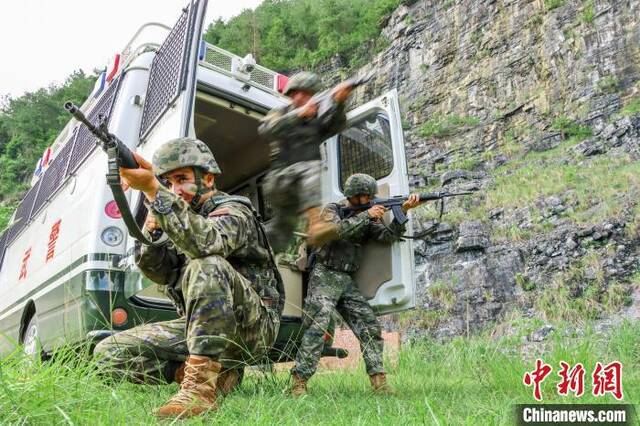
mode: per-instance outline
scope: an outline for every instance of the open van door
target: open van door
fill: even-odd
[[[141,143],[152,146],[154,140],[160,139],[164,142],[169,139],[188,135],[190,131],[191,118],[194,102],[199,47],[207,5],[207,0],[192,0],[190,4],[184,8],[178,20],[156,53],[149,70],[149,78],[146,95],[143,101],[143,110],[139,133]]]
[[[146,92],[142,101],[142,113],[139,130],[139,144],[137,149],[146,159],[151,160],[153,153],[165,142],[178,137],[195,136],[194,124],[192,119],[195,100],[199,50],[208,0],[192,0],[182,10],[177,21],[155,53],[150,65]],[[127,297],[136,294],[149,285],[138,273],[128,274],[125,293]],[[143,225],[147,210],[142,203],[143,195],[139,191],[131,195],[131,206],[139,226]],[[130,237],[127,242],[127,256],[122,265],[129,270],[135,270],[133,255],[134,240]]]
[[[344,199],[343,189],[346,179],[354,173],[366,173],[376,178],[378,185],[378,197],[385,197],[409,194],[409,190],[404,143],[397,92],[395,89],[347,113],[347,129],[326,143],[327,167],[324,180],[323,197],[327,202]],[[390,313],[415,307],[415,286],[413,250],[411,240],[407,240],[388,245],[377,243],[369,243],[364,247],[363,262],[355,277],[361,292],[379,314]],[[392,219],[391,213],[387,213],[384,218],[387,223]],[[411,233],[410,222],[407,222],[407,233]]]

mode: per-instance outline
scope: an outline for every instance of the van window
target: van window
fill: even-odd
[[[376,180],[386,177],[391,173],[393,166],[393,156],[391,135],[389,121],[385,114],[378,112],[372,112],[358,120],[338,136],[338,148],[340,179],[340,188],[342,189],[347,178],[354,173],[365,173],[373,176]]]

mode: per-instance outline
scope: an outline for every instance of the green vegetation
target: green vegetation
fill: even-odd
[[[523,373],[533,370],[536,355],[523,345],[523,338],[543,325],[539,319],[515,318],[503,321],[496,330],[469,338],[458,337],[446,343],[426,339],[406,345],[395,362],[388,362],[389,379],[396,392],[393,396],[372,396],[363,366],[355,370],[319,372],[309,383],[309,396],[297,401],[281,393],[287,384],[288,372],[268,373],[249,372],[240,389],[221,402],[219,411],[202,418],[183,422],[187,424],[423,424],[512,425],[513,403],[534,403],[532,388],[522,385]],[[93,363],[73,352],[59,354],[55,362],[30,365],[16,354],[2,360],[0,367],[0,424],[156,424],[152,412],[175,392],[177,385],[157,386],[136,385],[107,379]],[[635,368],[640,344],[640,327],[635,323],[624,322],[608,338],[587,327],[585,334],[578,336],[571,324],[553,324],[556,328],[544,343],[545,351],[540,357],[553,368],[553,373],[542,384],[543,401],[547,403],[616,403],[612,396],[591,396],[589,380],[585,381],[585,394],[577,400],[572,396],[558,396],[555,389],[560,361],[583,364],[589,377],[597,362],[608,363],[618,359],[623,365],[624,403],[637,404],[640,400],[640,370]]]
[[[458,157],[455,161],[449,164],[447,168],[453,170],[464,170],[471,171],[475,169],[481,162],[477,157],[470,155],[463,156]]]
[[[595,9],[593,1],[590,0],[585,4],[581,13],[580,16],[581,21],[586,24],[590,24],[594,21],[595,17]]]
[[[501,207],[507,211],[533,205],[540,198],[567,194],[566,209],[558,215],[580,225],[595,224],[622,214],[625,207],[624,196],[640,192],[640,164],[628,155],[612,156],[596,156],[567,163],[563,158],[577,156],[572,151],[573,147],[592,134],[590,128],[580,125],[561,115],[553,121],[553,128],[568,138],[555,148],[540,152],[532,151],[524,152],[524,148],[518,141],[527,131],[523,126],[506,130],[500,152],[510,157],[510,161],[491,172],[493,179],[488,187],[473,197],[462,197],[458,200],[450,200],[444,220],[454,225],[466,220],[487,220],[487,212]],[[498,222],[492,228],[492,238],[496,241],[525,241],[540,233],[553,229],[553,224],[536,209],[531,207],[529,214],[533,226],[521,229],[518,225],[502,226]],[[458,168],[472,170],[477,160],[472,156],[468,156],[466,162],[456,161],[447,165],[447,169]],[[420,209],[420,214],[425,220],[438,216],[432,205]],[[627,233],[633,233],[640,229],[640,219],[636,225],[630,224]],[[496,154],[486,151],[482,156],[483,161],[489,161]],[[427,187],[426,192],[435,188]]]
[[[456,300],[456,294],[453,287],[452,283],[437,282],[427,287],[427,292],[430,298],[437,302],[441,305],[448,311],[452,309],[455,304]]]
[[[574,192],[576,205],[572,217],[577,223],[595,223],[619,212],[619,195],[640,189],[640,165],[628,156],[613,158],[604,156],[582,165],[535,162],[508,173],[497,176],[488,193],[486,209],[501,207],[506,208],[517,207],[531,203],[537,198],[559,194],[569,190]],[[588,208],[598,205],[598,209],[594,210]]]
[[[16,208],[18,203],[16,199],[12,201],[7,201],[4,203],[0,203],[0,233],[5,229],[8,223],[11,216]]]
[[[478,118],[470,116],[461,116],[453,114],[449,115],[441,115],[437,114],[419,127],[419,134],[425,138],[435,137],[436,138],[450,136],[466,128],[477,126],[480,122]]]
[[[616,282],[606,283],[601,257],[595,251],[591,251],[564,272],[556,276],[551,283],[541,291],[532,295],[533,303],[537,311],[543,314],[547,320],[556,321],[567,321],[575,323],[580,323],[590,319],[596,319],[619,312],[625,307],[630,305],[632,301],[630,294],[631,286]],[[590,273],[590,278],[585,277],[588,269]]]
[[[61,107],[67,99],[81,105],[89,94],[96,78],[79,71],[68,77],[64,84],[39,90],[8,101],[0,111],[0,230],[5,225],[23,191],[27,189],[34,169],[43,152],[55,139],[69,119],[69,114]]]
[[[451,319],[451,314],[442,309],[432,309],[424,310],[414,310],[402,313],[399,316],[399,323],[402,328],[415,327],[425,330],[433,330],[448,319]]]
[[[329,60],[335,55],[339,55],[352,67],[362,64],[378,49],[381,20],[398,6],[403,0],[266,0],[254,10],[247,9],[227,22],[218,20],[209,25],[204,37],[207,41],[239,55],[243,55],[252,52],[260,64],[281,71],[288,71],[311,67]]]
[[[621,109],[620,114],[623,116],[630,116],[636,114],[640,112],[640,96],[633,98],[627,102],[625,106]]]
[[[520,287],[525,291],[531,291],[535,289],[536,287],[535,282],[528,280],[524,275],[520,273],[516,273],[515,278],[516,285]]]
[[[597,88],[600,93],[612,93],[618,90],[619,82],[618,78],[612,75],[607,75],[600,79],[597,83]]]
[[[544,0],[544,4],[547,11],[550,11],[559,7],[563,5],[565,1],[566,0]]]
[[[582,126],[573,121],[565,116],[560,116],[555,118],[552,124],[552,129],[559,131],[562,135],[563,139],[568,138],[577,138],[581,140],[588,137],[592,135],[591,129],[587,126]]]

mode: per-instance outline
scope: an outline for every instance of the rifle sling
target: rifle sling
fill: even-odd
[[[108,172],[106,176],[107,182],[117,206],[121,214],[123,220],[127,228],[129,235],[143,244],[150,246],[160,246],[164,244],[158,243],[152,241],[146,237],[138,225],[132,213],[127,199],[121,186],[121,182],[119,172],[119,166],[117,156],[117,147],[107,147],[108,165]]]

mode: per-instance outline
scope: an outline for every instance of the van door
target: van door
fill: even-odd
[[[156,53],[149,70],[149,78],[146,95],[143,101],[143,110],[139,133],[141,143],[147,146],[155,147],[153,141],[159,139],[163,142],[169,139],[188,135],[190,130],[192,110],[193,110],[199,47],[207,4],[207,0],[192,0],[190,4],[184,8],[178,20]]]
[[[199,47],[208,0],[192,0],[182,11],[176,23],[157,50],[149,68],[149,74],[146,93],[142,101],[142,114],[139,131],[139,144],[137,151],[150,162],[154,152],[166,141],[183,136],[196,136],[192,118],[195,99]],[[142,194],[138,192],[132,194],[130,203],[138,224],[142,225],[146,216],[146,210],[142,202]],[[130,270],[136,269],[133,263],[133,248],[135,241],[131,237],[127,241],[127,256],[121,264]],[[137,273],[131,279],[135,281],[134,287],[139,290],[145,287]]]
[[[348,122],[347,129],[326,143],[327,167],[324,181],[323,198],[328,202],[344,199],[343,187],[346,180],[352,173],[366,173],[376,178],[378,185],[378,197],[386,197],[400,195],[408,195],[409,189],[404,143],[397,92],[395,89],[386,94],[351,111],[347,115]],[[408,309],[415,306],[415,285],[413,249],[411,239],[388,245],[377,243],[368,243],[364,248],[364,258],[360,269],[354,277],[362,293],[379,314],[390,313]],[[384,218],[387,223],[392,219],[390,211]],[[407,222],[407,233],[411,234],[411,224]]]

